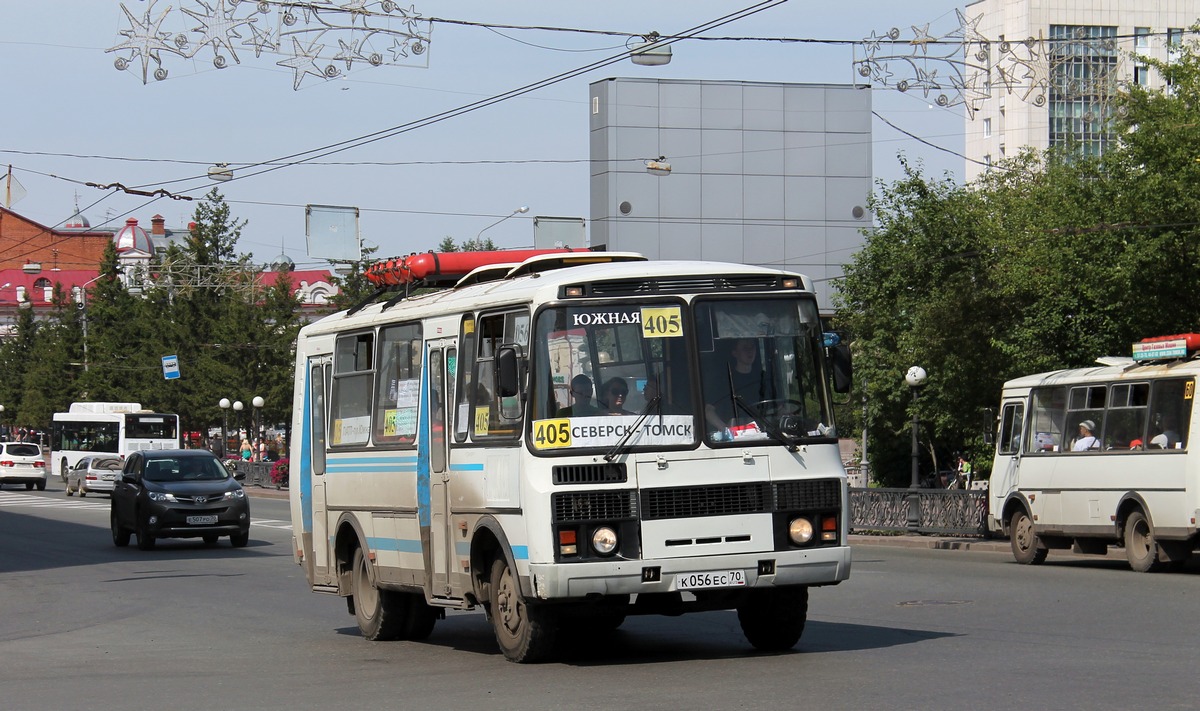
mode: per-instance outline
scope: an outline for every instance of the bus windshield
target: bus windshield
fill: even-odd
[[[826,390],[818,369],[822,333],[814,304],[788,298],[703,300],[693,306],[675,300],[614,305],[569,305],[543,309],[536,318],[530,389],[531,445],[547,454],[623,444],[632,447],[692,447],[701,437],[711,444],[776,443],[811,437],[835,437]]]

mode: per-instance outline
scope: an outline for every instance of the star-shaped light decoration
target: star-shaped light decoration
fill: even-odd
[[[125,70],[133,59],[141,57],[143,84],[148,83],[150,62],[153,61],[158,67],[155,73],[156,78],[166,78],[166,70],[162,69],[160,52],[178,53],[175,46],[169,42],[170,33],[163,33],[160,28],[164,20],[172,10],[170,5],[154,20],[150,20],[156,0],[151,0],[143,16],[143,21],[139,21],[122,2],[120,6],[130,24],[130,28],[119,32],[122,36],[127,37],[126,41],[106,50],[106,52],[115,52],[130,51],[129,57],[118,57],[115,64],[119,70]]]
[[[252,25],[257,22],[257,18],[248,17],[239,19],[234,16],[239,0],[229,0],[234,3],[232,8],[225,8],[226,0],[216,0],[216,5],[212,6],[205,0],[195,0],[204,8],[204,12],[183,7],[182,11],[202,24],[192,29],[193,32],[200,33],[201,37],[197,40],[191,56],[195,56],[203,47],[211,45],[214,52],[214,65],[218,68],[224,68],[227,64],[221,52],[221,47],[225,48],[236,63],[240,61],[231,38],[242,39],[242,35],[237,32],[237,28],[246,25]]]
[[[929,23],[919,27],[913,24],[911,27],[915,37],[908,43],[914,47],[913,54],[915,55],[918,47],[924,55],[928,55],[929,47],[930,43],[936,42],[935,38],[929,34]]]
[[[293,70],[294,90],[298,90],[305,75],[311,75],[326,79],[326,73],[316,64],[315,60],[323,49],[325,45],[315,45],[310,43],[308,47],[303,47],[297,38],[292,37],[293,49],[293,57],[277,62],[276,65],[287,67]]]

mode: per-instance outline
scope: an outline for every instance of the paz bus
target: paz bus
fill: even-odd
[[[736,609],[744,636],[759,650],[787,650],[799,640],[806,622],[809,586],[837,585],[850,575],[847,488],[832,412],[832,392],[849,388],[849,350],[823,333],[811,280],[797,274],[737,264],[649,260],[637,254],[561,250],[415,254],[374,264],[366,275],[392,298],[368,302],[307,325],[298,334],[290,486],[295,561],[304,568],[311,591],[342,596],[367,639],[423,639],[447,610],[482,609],[506,658],[520,663],[546,659],[561,632],[614,629],[630,615]],[[753,345],[759,390],[733,394],[732,346],[742,341]],[[707,404],[724,407],[721,427],[707,417]]]
[[[989,493],[988,529],[1009,535],[1015,560],[1033,565],[1043,562],[1051,549],[1072,549],[1083,553],[1106,554],[1111,546],[1122,546],[1131,568],[1140,572],[1179,566],[1189,558],[1197,542],[1197,517],[1200,513],[1200,465],[1188,437],[1198,412],[1193,406],[1200,361],[1193,359],[1200,347],[1200,334],[1154,337],[1133,345],[1132,358],[1103,358],[1093,367],[1036,374],[1008,381],[1003,388],[995,458]]]
[[[75,402],[70,405],[68,411],[55,413],[52,418],[51,445],[51,464],[65,483],[68,471],[82,456],[98,454],[116,455],[122,459],[132,452],[147,449],[175,449],[181,447],[179,420],[177,415],[144,410],[139,402]]]

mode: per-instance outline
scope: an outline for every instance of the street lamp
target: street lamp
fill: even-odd
[[[88,332],[87,309],[87,287],[106,276],[108,276],[102,273],[87,281],[79,287],[80,291],[80,307],[81,317],[82,339],[83,368],[86,373],[89,369],[88,350]]]
[[[916,532],[920,526],[919,462],[919,452],[918,435],[919,423],[917,405],[919,389],[924,383],[927,377],[926,371],[919,366],[913,366],[906,373],[905,380],[909,387],[912,395],[912,407],[911,478],[908,497],[909,501],[907,527],[910,532]]]
[[[526,214],[529,210],[529,206],[521,206],[508,215],[480,230],[475,239],[478,242],[482,234],[489,229],[518,214]]]
[[[2,419],[3,421],[3,414],[6,408],[2,405],[0,405],[0,431],[6,435],[2,438],[7,440],[6,432],[4,431],[3,424]]]
[[[261,408],[265,405],[265,400],[260,396],[255,396],[252,401],[252,404],[255,409],[254,412],[254,427],[258,440],[263,438],[261,414]]]

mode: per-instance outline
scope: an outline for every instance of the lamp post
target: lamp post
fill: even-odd
[[[243,403],[239,400],[233,402],[232,407],[235,413],[235,427],[237,431],[237,437],[242,438],[240,422],[240,415],[244,408]]]
[[[3,421],[3,414],[6,408],[2,405],[0,405],[0,434],[4,435],[2,439],[7,440],[7,432],[4,428]]]
[[[926,371],[919,366],[913,366],[907,372],[905,378],[912,395],[912,406],[911,479],[908,498],[909,502],[907,527],[910,532],[916,532],[920,526],[919,462],[919,450],[918,435],[919,423],[917,405],[919,389],[924,383],[927,377]]]
[[[80,308],[81,318],[82,340],[83,369],[86,373],[89,369],[88,346],[87,294],[87,287],[107,275],[102,273],[80,285]]]
[[[222,398],[217,405],[223,410],[223,421],[220,457],[224,458],[227,452],[228,440],[227,432],[228,424],[228,411],[232,402],[227,398]]]
[[[477,243],[484,232],[493,227],[518,214],[526,214],[529,210],[529,206],[521,206],[508,215],[480,230],[475,239]]]
[[[255,396],[252,400],[252,404],[254,408],[254,421],[253,425],[257,439],[261,439],[263,438],[261,414],[261,408],[265,405],[265,400],[260,396]]]

